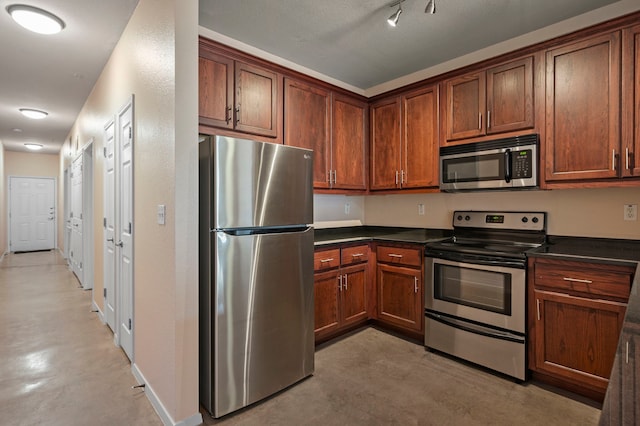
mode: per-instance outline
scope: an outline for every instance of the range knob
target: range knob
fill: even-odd
[[[462,219],[462,215],[458,215],[457,218],[458,221],[461,221]]]
[[[533,223],[538,223],[539,220],[538,217],[533,217],[532,220]]]
[[[465,218],[466,221],[469,221],[471,219],[469,215],[466,215]]]
[[[525,216],[523,216],[521,220],[523,223],[527,223],[528,222],[528,218]]]

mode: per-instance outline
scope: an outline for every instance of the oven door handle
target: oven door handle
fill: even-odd
[[[435,313],[425,309],[425,316],[431,319],[461,330],[476,334],[482,335],[488,337],[524,344],[525,342],[525,337],[505,331],[501,331],[460,320]]]
[[[426,252],[425,256],[436,260],[439,259],[452,261],[456,262],[489,266],[512,267],[522,269],[526,267],[526,261],[515,259],[511,260],[503,258],[497,260],[493,257],[480,255],[471,255],[464,253],[437,251],[439,252]]]

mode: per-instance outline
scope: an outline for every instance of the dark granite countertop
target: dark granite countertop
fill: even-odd
[[[635,265],[635,263],[640,262],[640,241],[636,240],[627,240],[596,238],[578,237],[548,236],[548,243],[527,253],[530,257],[559,257],[568,259],[583,260],[606,263],[628,264]]]
[[[413,228],[387,227],[371,226],[359,226],[355,227],[315,229],[315,247],[331,244],[364,241],[366,242],[375,240],[380,241],[390,241],[404,243],[409,243],[424,244],[428,242],[446,238],[452,234],[452,230]]]

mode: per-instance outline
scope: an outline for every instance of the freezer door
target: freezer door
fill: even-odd
[[[213,164],[213,216],[212,221],[214,229],[265,227],[307,224],[313,224],[312,151],[283,145],[217,136],[212,140]]]
[[[313,229],[308,227],[305,231],[252,235],[232,235],[222,232],[212,233],[215,246],[215,293],[213,297],[213,380],[214,416],[219,417],[264,398],[296,382],[313,373],[314,363],[313,237]]]

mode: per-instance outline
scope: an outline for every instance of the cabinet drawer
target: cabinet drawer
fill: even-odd
[[[335,249],[316,251],[314,254],[314,271],[326,270],[339,267],[340,263],[340,248]]]
[[[368,261],[368,257],[369,251],[368,245],[357,245],[359,246],[347,247],[342,249],[341,254],[341,264],[344,266],[352,264],[360,263]]]
[[[627,300],[629,296],[633,271],[616,270],[606,264],[596,268],[593,264],[574,262],[564,264],[546,263],[536,262],[535,267],[534,285],[538,287],[544,287],[556,290],[583,293],[595,297],[600,297],[604,296]]]
[[[377,262],[420,267],[422,266],[423,258],[422,251],[419,249],[405,248],[389,246],[378,246],[376,251],[377,255]]]

